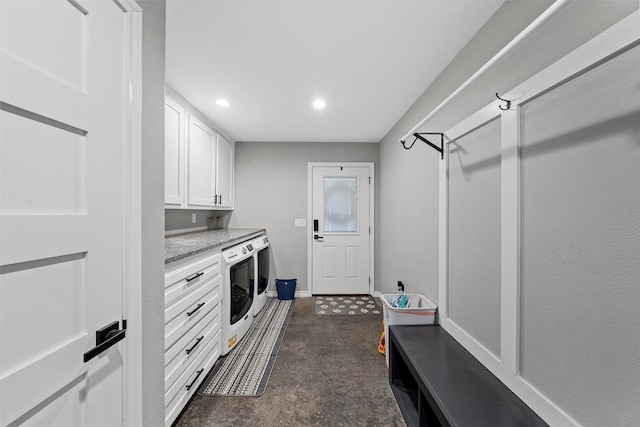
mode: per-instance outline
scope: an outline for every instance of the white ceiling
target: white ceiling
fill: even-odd
[[[379,142],[446,66],[505,0],[252,0],[167,0],[166,82],[232,138],[237,141],[351,142]],[[311,104],[318,97],[325,99],[328,105],[324,110],[315,110]],[[227,98],[233,105],[225,109],[214,104],[217,98]]]

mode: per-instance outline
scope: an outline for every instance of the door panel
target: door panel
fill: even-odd
[[[318,231],[312,234],[312,293],[317,294],[368,294],[370,290],[369,282],[370,214],[370,187],[369,178],[371,173],[368,167],[358,166],[312,166],[312,210],[313,220],[318,222]]]
[[[359,261],[358,259],[359,247],[355,246],[347,246],[345,249],[345,256],[346,260],[345,265],[346,269],[345,276],[350,279],[354,279],[358,278],[358,272]]]
[[[182,206],[184,195],[184,174],[182,165],[184,162],[184,137],[185,133],[184,124],[185,109],[178,103],[167,97],[165,100],[165,179],[164,183],[165,193],[165,204],[178,208]]]
[[[189,161],[188,179],[189,198],[188,202],[190,205],[211,206],[215,205],[215,184],[214,180],[215,174],[216,152],[216,137],[215,132],[211,131],[192,117],[190,117],[188,153]]]
[[[217,188],[217,192],[220,197],[218,204],[227,207],[232,207],[233,204],[232,195],[233,163],[233,151],[231,143],[219,134],[217,136],[217,180],[216,184]]]
[[[122,425],[123,344],[117,344],[85,364],[83,354],[96,345],[96,330],[122,317],[124,227],[125,103],[125,14],[113,1],[24,1],[2,0],[0,4],[0,59],[2,64],[0,94],[0,316],[0,425]]]
[[[78,7],[74,7],[70,2],[58,1],[38,1],[36,11],[30,1],[3,0],[2,13],[6,18],[2,20],[2,25],[0,29],[2,50],[23,62],[46,72],[53,77],[77,89],[84,89],[86,66],[85,44],[87,40],[87,17]]]

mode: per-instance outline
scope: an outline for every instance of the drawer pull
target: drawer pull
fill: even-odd
[[[196,279],[204,274],[204,272],[200,272],[190,277],[185,279],[187,283],[188,282],[189,282]]]
[[[193,381],[192,380],[191,384],[185,386],[187,390],[191,390],[190,389],[195,383],[201,374],[204,370],[204,368],[203,368],[198,371],[197,370],[197,374]]]
[[[205,305],[205,302],[200,302],[202,303],[198,304],[196,308],[189,312],[187,312],[187,316],[190,317],[192,315]]]
[[[185,350],[187,354],[190,354],[199,344],[204,337],[204,335],[195,340],[197,341],[195,343],[191,348]]]

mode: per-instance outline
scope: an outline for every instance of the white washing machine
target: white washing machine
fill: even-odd
[[[222,355],[229,353],[245,335],[252,323],[253,319],[252,309],[254,296],[255,269],[254,250],[251,242],[246,242],[222,251],[223,290],[222,295]]]
[[[270,246],[269,240],[266,235],[262,235],[251,242],[254,249],[255,271],[255,285],[253,307],[253,315],[257,316],[267,302],[267,289],[269,281]]]

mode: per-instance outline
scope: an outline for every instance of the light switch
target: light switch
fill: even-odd
[[[302,218],[303,219],[295,219],[294,222],[294,226],[297,227],[306,227],[306,219]]]

